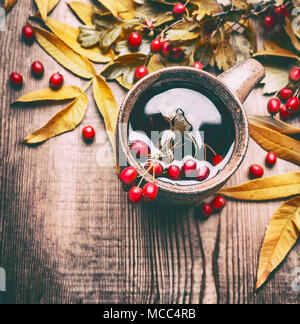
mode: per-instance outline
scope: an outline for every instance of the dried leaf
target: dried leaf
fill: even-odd
[[[264,44],[265,50],[261,50],[254,54],[253,57],[266,56],[271,56],[288,58],[298,60],[296,61],[300,61],[300,58],[292,52],[288,50],[284,49],[280,47],[274,43],[269,41],[265,41]]]
[[[299,135],[300,133],[300,129],[293,126],[274,117],[270,115],[251,115],[247,117],[249,118],[250,123],[255,124],[266,127],[283,134],[288,135]]]
[[[289,81],[288,77],[289,69],[289,65],[281,66],[270,64],[268,65],[264,64],[266,75],[264,79],[260,82],[265,85],[264,86],[263,90],[263,94],[270,94],[274,93],[278,91],[287,85]]]
[[[207,15],[216,14],[214,13],[220,12],[220,8],[218,6],[217,2],[214,0],[194,0],[193,2],[198,8],[197,10],[193,11],[193,15],[195,15],[197,16],[197,20],[201,20]]]
[[[232,0],[232,5],[236,8],[243,10],[247,10],[248,9],[248,5],[246,0]]]
[[[214,53],[213,54],[213,49],[210,43],[211,42],[199,40],[195,45],[193,57],[195,61],[198,61],[202,63],[205,68],[208,65],[212,58]]]
[[[17,0],[5,0],[5,6],[4,4],[5,12],[7,13],[11,10],[14,5],[16,4]]]
[[[118,56],[123,56],[133,54],[140,54],[147,55],[149,54],[151,50],[150,43],[148,40],[144,39],[143,39],[141,44],[137,52],[128,46],[128,40],[120,41],[116,44],[115,51],[120,55]]]
[[[247,27],[245,29],[243,33],[245,37],[246,37],[251,45],[252,51],[254,54],[257,50],[257,35],[255,29],[253,25],[252,19],[249,19],[247,23]]]
[[[273,130],[266,127],[251,123],[250,124],[250,134],[253,139],[264,149],[269,152],[271,151],[276,153],[278,157],[283,159],[294,163],[300,165],[300,141],[294,139],[290,137]]]
[[[135,8],[134,1],[132,0],[117,0],[119,1],[111,0],[97,0],[98,2],[110,11],[113,15],[113,16],[117,18],[119,16],[124,19],[133,19],[134,17],[134,12]]]
[[[78,36],[77,40],[81,45],[84,48],[91,48],[99,45],[100,43],[100,41],[103,35],[103,31],[99,31],[96,26],[82,26],[80,27],[79,28],[80,32]]]
[[[145,63],[146,59],[146,55],[142,54],[134,53],[136,54],[132,54],[121,56],[113,62],[107,65],[103,71],[100,73],[108,80],[113,80],[119,77],[125,73],[126,69],[130,69],[134,70],[139,66],[143,65]]]
[[[294,172],[290,173],[284,174],[258,179],[249,181],[245,183],[238,186],[221,190],[219,193],[225,196],[239,200],[252,201],[261,201],[277,199],[288,197],[300,194],[300,172]]]
[[[242,34],[238,32],[233,31],[231,35],[230,42],[236,54],[237,59],[237,63],[238,62],[251,56],[251,46],[249,42],[246,37]]]
[[[53,137],[58,135],[72,130],[78,126],[82,121],[88,106],[88,99],[87,94],[83,93],[74,100],[74,101],[65,108],[59,112],[52,118],[49,121],[45,126],[27,136],[24,141],[28,144],[34,144],[41,143]]]
[[[165,66],[161,61],[159,56],[157,55],[153,55],[150,59],[147,66],[149,73],[152,73],[162,69],[166,67]]]
[[[216,52],[215,59],[218,67],[221,71],[222,69],[225,71],[229,69],[231,67],[236,63],[236,55],[232,46],[227,40],[221,41],[218,45]]]
[[[85,57],[94,62],[103,63],[108,62],[112,60],[114,56],[112,51],[110,51],[106,54],[101,53],[99,47],[95,47],[90,49],[85,49],[78,43],[77,38],[79,33],[79,29],[68,25],[56,20],[49,17],[46,23],[47,25],[58,38],[71,48],[77,53]]]
[[[275,212],[268,227],[260,253],[257,276],[256,289],[257,290],[263,285],[271,273],[280,265],[299,238],[300,228],[300,195],[282,204],[280,208]]]
[[[37,6],[40,13],[41,17],[44,22],[47,20],[48,10],[48,0],[35,0],[35,2]]]
[[[61,0],[48,0],[48,5],[47,14],[48,14],[57,6],[60,1]],[[38,11],[34,16],[34,17],[39,18],[41,18],[40,12]]]
[[[82,94],[82,90],[79,88],[75,86],[63,86],[61,89],[57,90],[53,90],[50,88],[48,88],[31,92],[23,96],[16,100],[16,102],[22,102],[24,103],[42,101],[57,101],[61,100],[72,99]]]
[[[79,76],[85,79],[90,79],[97,74],[93,65],[84,57],[80,55],[75,52],[55,35],[41,28],[35,27],[36,39],[43,49],[50,55],[59,63],[67,69]]]
[[[76,15],[85,25],[92,26],[93,24],[92,17],[94,13],[95,8],[91,5],[90,4],[79,1],[73,1],[69,3],[68,4],[68,5]]]
[[[293,45],[297,51],[300,51],[300,43],[298,39],[293,30],[291,21],[289,21],[291,20],[287,18],[285,19],[286,25],[285,24],[284,28],[291,41]]]
[[[110,139],[113,148],[115,148],[115,134],[119,109],[118,105],[112,92],[110,88],[103,78],[98,75],[93,82],[93,92],[96,103],[99,110],[104,119],[106,130]]]

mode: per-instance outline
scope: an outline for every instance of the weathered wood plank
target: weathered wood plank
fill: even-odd
[[[5,268],[7,275],[7,293],[0,293],[1,302],[19,303],[180,303],[299,303],[299,294],[291,290],[292,268],[300,266],[299,254],[300,248],[298,244],[270,281],[257,295],[253,295],[259,251],[268,221],[281,202],[248,203],[230,202],[220,215],[214,215],[209,221],[201,221],[194,206],[169,206],[157,203],[138,206],[128,205],[126,197],[112,167],[100,166],[97,162],[106,160],[110,154],[108,138],[100,132],[105,129],[89,90],[90,105],[83,124],[93,124],[98,132],[97,142],[87,146],[81,139],[81,126],[71,133],[62,135],[34,148],[23,145],[21,141],[26,134],[43,124],[64,104],[42,106],[38,105],[10,107],[9,104],[22,94],[47,86],[49,76],[55,71],[63,71],[67,84],[83,86],[84,82],[63,69],[35,43],[31,48],[20,41],[20,33],[29,13],[34,12],[31,1],[20,1],[7,18],[8,31],[0,33],[1,50],[0,63],[2,71],[0,81],[1,122],[0,153],[1,158],[0,223],[0,267]],[[263,163],[266,153],[252,141],[245,162],[228,184],[235,185],[247,180],[247,168],[254,162]],[[264,113],[266,101],[259,88],[250,96],[245,105],[247,113]],[[53,17],[75,25],[79,24],[67,7],[66,1],[62,0],[54,12]],[[23,74],[25,81],[24,89],[17,91],[11,90],[7,82],[8,75],[15,70]],[[29,73],[31,62],[40,59],[46,66],[46,75],[40,82],[33,79]],[[295,165],[280,160],[274,169],[266,169],[266,175],[295,170]],[[125,93],[117,85],[111,84],[120,104]]]

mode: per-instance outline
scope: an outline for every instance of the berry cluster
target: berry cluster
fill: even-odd
[[[281,119],[287,120],[294,116],[298,113],[300,105],[299,95],[300,85],[300,68],[294,67],[289,73],[289,78],[290,82],[286,87],[282,89],[277,93],[276,97],[270,99],[267,106],[268,112],[272,115],[280,114]],[[283,105],[280,104],[283,103]]]
[[[264,170],[262,166],[258,164],[253,164],[249,169],[249,175],[251,179],[257,179],[263,177],[264,173]],[[272,167],[276,164],[277,160],[277,155],[273,152],[269,152],[266,157],[265,162],[267,166],[271,168]]]
[[[212,200],[211,204],[205,202],[200,205],[200,213],[202,217],[206,219],[210,217],[214,211],[217,212],[219,212],[225,207],[226,203],[226,199],[222,196],[217,196]]]
[[[59,90],[63,85],[64,81],[64,77],[59,72],[55,72],[57,73],[52,74],[49,80],[49,85],[51,89],[55,90]],[[35,34],[34,30],[31,26],[27,25],[22,29],[22,38],[26,44],[32,44],[35,39]],[[34,61],[31,66],[31,72],[32,76],[38,79],[42,78],[45,72],[44,65],[39,61]],[[94,139],[96,134],[95,129],[91,126],[85,126],[82,131],[82,135],[86,142],[90,142]],[[10,83],[13,88],[20,88],[23,84],[23,78],[21,74],[14,72],[10,76]]]
[[[272,12],[264,16],[263,21],[263,25],[266,30],[271,30],[275,27],[276,23],[280,23],[284,22],[284,18],[290,16],[290,14],[286,5],[284,4],[276,6],[275,6],[272,11]]]
[[[61,88],[63,84],[64,80],[63,76],[58,72],[52,75],[49,80],[49,84],[50,86],[53,90],[57,90]],[[34,77],[38,79],[43,77],[45,69],[44,70],[44,66],[40,61],[36,61],[32,63],[31,68],[31,73]],[[30,44],[34,41],[35,37],[35,33],[33,28],[30,26],[26,25],[22,30],[22,37],[24,41],[28,44]],[[22,75],[16,72],[12,72],[10,76],[10,82],[13,88],[20,88],[23,84],[23,79]]]
[[[152,53],[159,53],[166,59],[170,60],[174,62],[181,62],[185,59],[185,54],[182,48],[172,46],[168,40],[166,40],[159,36],[152,41],[150,46]],[[133,50],[138,50],[142,43],[143,39],[140,33],[134,32],[129,35],[128,42],[129,47]],[[138,81],[145,77],[149,73],[146,66],[141,66],[136,69],[135,74],[135,81]],[[185,5],[178,3],[173,8],[173,13],[175,17],[181,17],[185,13],[186,9]],[[147,29],[153,29],[154,27],[152,20],[146,20],[145,23]],[[195,62],[193,67],[199,69],[203,69],[203,65],[199,62]]]
[[[130,145],[130,149],[133,155],[140,160],[144,161],[143,166],[145,170],[145,174],[141,178],[140,184],[136,187],[137,171],[135,168],[131,167],[125,169],[121,172],[120,179],[124,184],[131,187],[129,194],[129,201],[135,203],[140,201],[143,196],[148,200],[155,200],[159,190],[155,191],[155,196],[150,196],[145,189],[149,190],[148,186],[142,190],[140,186],[146,174],[148,173],[153,176],[153,179],[163,176],[167,177],[171,180],[176,181],[185,179],[203,181],[207,180],[211,171],[207,165],[198,165],[195,159],[192,158],[185,160],[181,167],[173,163],[165,168],[158,160],[163,156],[159,154],[155,156],[151,155],[150,149],[147,144],[140,140],[136,140]],[[223,161],[223,157],[214,153],[215,155],[212,162],[215,167],[217,165]],[[152,183],[151,187],[152,189],[156,183]]]

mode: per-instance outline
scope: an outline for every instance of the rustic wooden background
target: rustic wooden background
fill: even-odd
[[[37,147],[27,147],[21,141],[28,133],[45,124],[48,119],[64,105],[49,104],[39,105],[10,106],[11,102],[21,95],[39,88],[47,87],[49,76],[56,71],[63,72],[67,83],[82,86],[86,83],[64,70],[36,44],[29,46],[23,43],[20,38],[21,30],[28,16],[36,11],[31,0],[20,1],[7,18],[7,32],[0,32],[1,55],[0,102],[1,125],[0,132],[1,180],[0,203],[0,267],[5,268],[7,279],[7,292],[0,292],[1,303],[227,303],[300,303],[300,294],[292,290],[293,269],[300,266],[300,247],[299,242],[264,288],[255,295],[254,290],[259,252],[267,225],[273,213],[281,205],[280,201],[256,203],[230,201],[222,212],[207,221],[201,221],[194,206],[169,206],[157,203],[134,206],[129,205],[113,168],[99,165],[98,161],[104,160],[111,154],[107,137],[100,132],[105,128],[89,91],[90,107],[82,125],[72,132],[55,138]],[[252,139],[247,156],[242,166],[228,185],[237,185],[247,180],[247,168],[255,162],[264,164],[265,153]],[[261,95],[261,89],[256,89],[244,105],[248,113],[264,113],[267,99]],[[63,0],[51,16],[75,26],[80,25]],[[88,146],[81,138],[82,126],[93,123],[98,133],[97,141]],[[46,74],[40,82],[30,76],[30,64],[38,58],[45,64]],[[23,74],[25,83],[22,89],[17,91],[11,89],[7,80],[13,70]],[[266,176],[295,170],[297,166],[280,160],[273,170],[266,168]],[[125,93],[118,85],[111,84],[120,104]]]

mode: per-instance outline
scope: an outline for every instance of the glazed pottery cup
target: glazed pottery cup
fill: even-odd
[[[159,200],[167,203],[178,204],[185,204],[199,202],[203,199],[213,194],[221,188],[237,170],[241,164],[245,156],[247,150],[249,138],[247,117],[243,108],[242,104],[256,84],[264,77],[265,73],[263,66],[257,61],[253,59],[248,59],[241,62],[229,70],[217,77],[207,72],[188,67],[174,67],[163,69],[149,75],[141,80],[130,90],[121,106],[117,124],[116,141],[117,160],[123,162],[118,164],[124,167],[124,160],[127,165],[135,167],[140,175],[146,172],[135,159],[130,150],[128,140],[128,124],[131,113],[138,99],[145,94],[145,91],[154,86],[166,84],[170,82],[177,84],[181,87],[186,83],[193,83],[207,92],[211,93],[222,101],[224,105],[231,115],[234,122],[235,132],[235,144],[232,155],[227,165],[214,177],[205,182],[194,185],[181,186],[158,180],[156,182],[159,188]],[[144,179],[145,182],[153,182],[153,177],[147,173]]]

